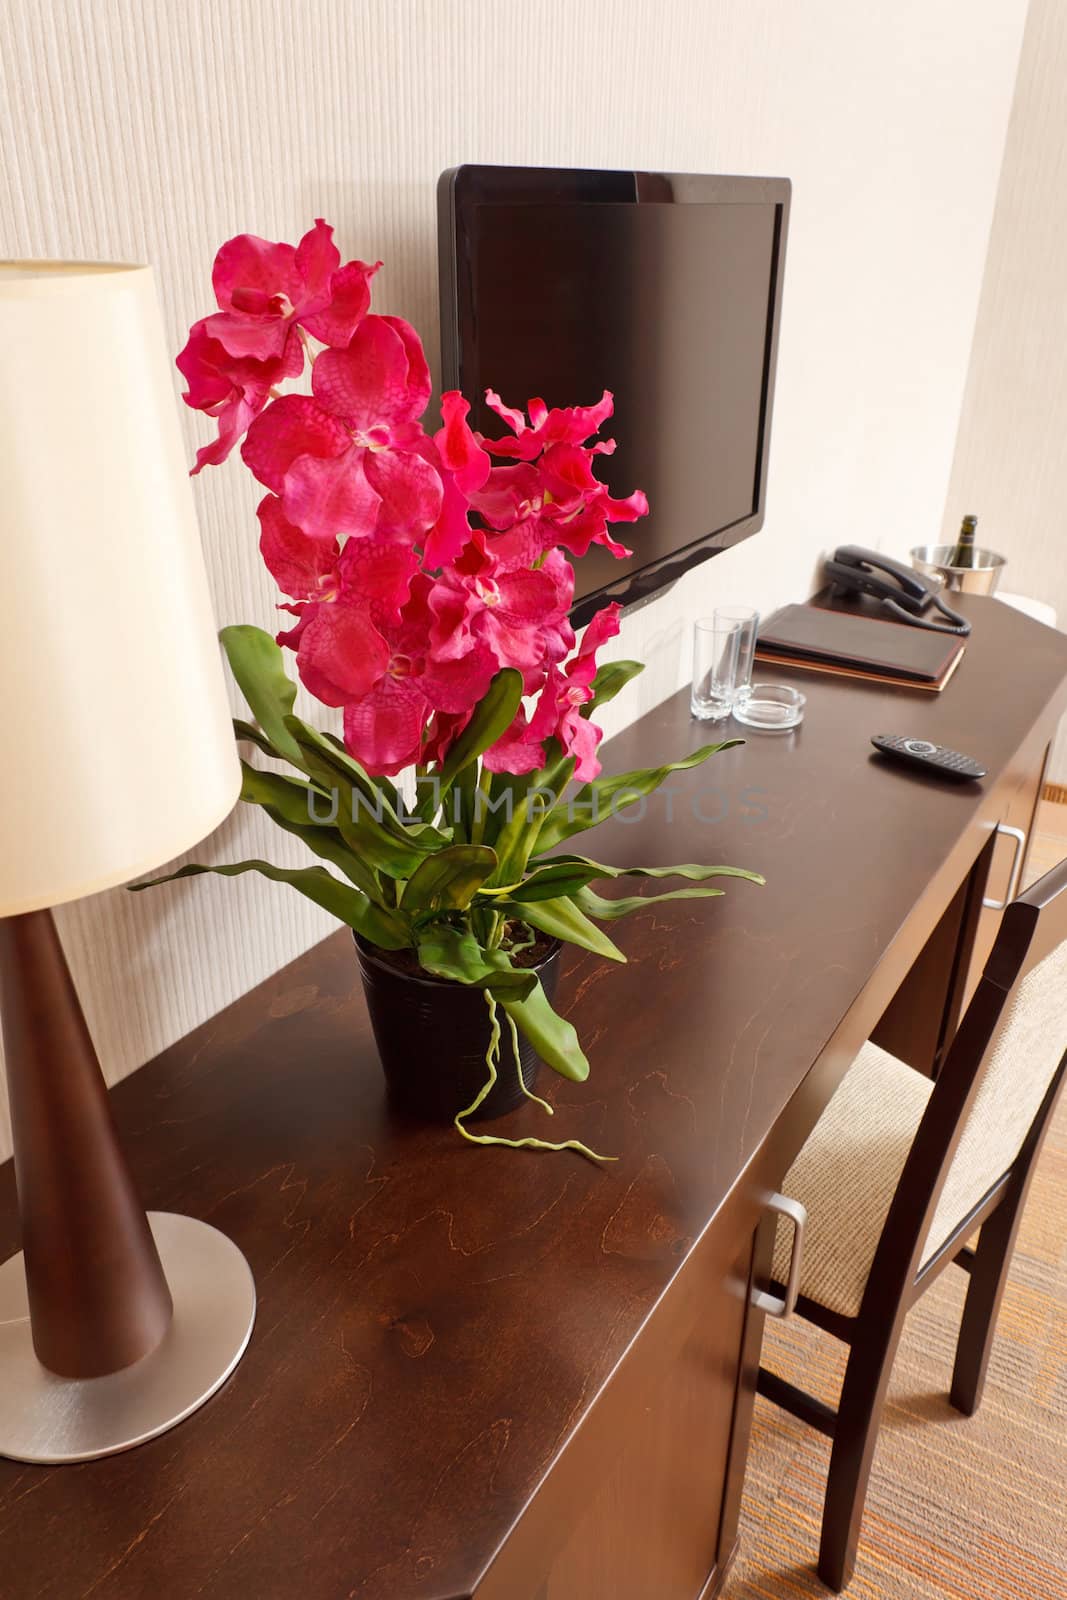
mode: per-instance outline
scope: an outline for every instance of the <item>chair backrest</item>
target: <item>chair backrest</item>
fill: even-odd
[[[936,1254],[991,1190],[1038,1144],[1067,1073],[1067,860],[1041,878],[1007,907],[981,980],[957,1031],[919,1126],[884,1227],[868,1286],[886,1278],[898,1280],[900,1289]]]
[[[959,1141],[949,1163],[942,1192],[928,1233],[926,1256],[943,1242],[1017,1160],[1041,1108],[1067,1044],[1067,939],[1020,977],[1004,1008],[1003,1017],[980,1066],[975,1093],[964,1119]]]

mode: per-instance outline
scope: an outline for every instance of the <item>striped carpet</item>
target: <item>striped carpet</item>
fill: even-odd
[[[965,1273],[950,1267],[913,1308],[898,1352],[874,1463],[856,1572],[847,1592],[850,1600],[1067,1600],[1067,1099],[1046,1142],[1033,1184],[1002,1309],[983,1403],[975,1417],[964,1419],[948,1405],[947,1391],[966,1283]],[[724,1600],[802,1600],[827,1595],[814,1571],[830,1442],[758,1397],[746,1490],[741,1553],[724,1592]],[[798,1319],[787,1325],[769,1323],[765,1349],[767,1364],[830,1403],[836,1403],[844,1362],[845,1347]],[[1067,807],[1044,804],[1031,853],[1032,877],[1067,854]]]

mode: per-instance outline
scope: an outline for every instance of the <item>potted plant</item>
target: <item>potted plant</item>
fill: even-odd
[[[194,325],[177,363],[187,382],[186,403],[217,419],[217,438],[199,451],[194,471],[223,462],[239,440],[244,461],[266,492],[258,508],[261,553],[295,622],[273,638],[257,626],[224,627],[220,641],[254,720],[234,722],[237,740],[288,771],[244,760],[242,797],[302,841],[321,863],[290,870],[257,860],[218,866],[188,865],[154,884],[209,871],[230,875],[253,871],[297,889],[352,928],[378,1046],[393,1099],[412,1112],[450,1120],[470,1141],[593,1153],[576,1141],[508,1140],[466,1127],[530,1097],[537,1058],[576,1082],[590,1070],[573,1026],[552,1008],[561,943],[570,942],[616,962],[626,959],[601,926],[659,900],[719,895],[709,878],[759,876],[730,866],[617,869],[572,851],[570,841],[606,816],[652,793],[672,772],[696,766],[730,743],[708,745],[658,768],[601,777],[594,713],[642,669],[635,661],[596,666],[597,649],[619,630],[619,606],[598,611],[579,644],[568,621],[576,561],[595,543],[625,557],[610,528],[648,512],[643,493],[612,499],[593,467],[615,444],[598,436],[613,401],[553,410],[533,399],[524,414],[486,395],[508,431],[491,441],[469,428],[467,401],[456,391],[441,397],[442,426],[431,437],[421,424],[432,386],[419,336],[405,320],[369,312],[374,265],[342,260],[321,219],[294,247],[241,235],[220,248],[212,276],[219,309]],[[288,649],[305,689],[341,715],[342,735],[316,730],[293,713],[297,687],[284,668]],[[651,896],[602,897],[594,885],[625,877],[684,879],[683,885]]]

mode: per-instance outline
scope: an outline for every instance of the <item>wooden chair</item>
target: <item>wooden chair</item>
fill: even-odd
[[[851,1347],[837,1411],[762,1367],[758,1391],[833,1440],[817,1570],[833,1591],[844,1589],[853,1572],[867,1484],[891,1366],[908,1309],[950,1262],[970,1273],[951,1386],[951,1403],[970,1416],[981,1400],[998,1312],[1033,1169],[1067,1072],[1067,865],[1064,861],[1006,907],[992,954],[935,1083],[871,1043],[865,1044],[787,1176],[783,1192],[805,1206],[808,1216],[796,1306],[799,1313]],[[772,1275],[784,1283],[791,1254],[780,1229]],[[965,1242],[981,1228],[974,1250]]]

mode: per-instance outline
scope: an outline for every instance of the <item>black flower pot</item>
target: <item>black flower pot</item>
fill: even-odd
[[[386,952],[354,936],[369,1013],[392,1104],[404,1114],[426,1121],[446,1123],[472,1103],[488,1077],[486,1059],[491,1033],[489,1010],[483,992],[452,980],[436,978],[418,970],[404,970],[409,954]],[[501,1034],[497,1082],[470,1121],[494,1119],[514,1109],[525,1098],[520,1088],[507,1016],[498,1005]],[[536,973],[550,1002],[557,989],[561,944],[554,939],[543,958],[529,969]],[[520,1031],[519,1054],[523,1083],[531,1089],[542,1066],[532,1047]]]

